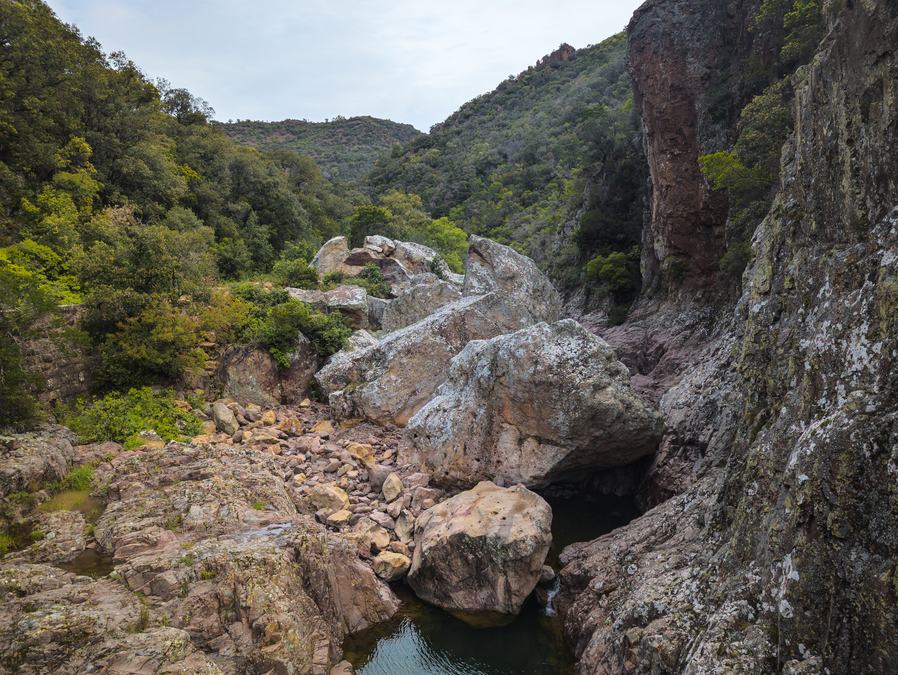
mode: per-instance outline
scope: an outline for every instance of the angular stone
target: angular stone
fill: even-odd
[[[331,483],[314,485],[306,493],[309,500],[317,509],[327,509],[331,511],[336,511],[347,509],[350,503],[349,498],[345,491],[339,487]]]
[[[403,485],[401,479],[394,473],[390,473],[387,477],[382,487],[382,492],[387,502],[392,502],[400,496],[403,490]]]
[[[238,423],[234,414],[227,405],[220,401],[216,401],[212,406],[212,417],[218,430],[229,435],[233,435],[238,431],[239,427]]]
[[[396,581],[404,577],[410,568],[411,562],[408,557],[399,553],[388,551],[383,551],[374,558],[373,564],[373,568],[378,577],[389,582]]]

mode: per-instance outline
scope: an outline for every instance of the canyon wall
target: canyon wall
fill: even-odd
[[[681,459],[679,492],[627,526],[591,543],[572,546],[563,553],[562,609],[583,673],[654,672],[898,672],[898,307],[898,24],[898,5],[884,0],[858,0],[825,4],[830,30],[812,63],[795,73],[795,132],[783,149],[782,184],[769,214],[753,234],[753,254],[736,307],[703,324],[704,346],[686,354],[680,376],[659,398],[667,423],[667,443],[696,450]],[[638,86],[652,169],[653,198],[649,256],[662,263],[675,252],[689,256],[691,287],[713,284],[712,254],[719,238],[721,208],[695,175],[695,161],[704,146],[707,94],[727,72],[716,70],[721,55],[705,48],[711,39],[725,45],[752,13],[749,4],[711,0],[667,0],[647,3],[631,24],[631,67]],[[656,332],[669,332],[673,309],[655,306]],[[643,331],[652,333],[651,317],[642,312]]]
[[[715,282],[718,262],[725,248],[725,224],[728,206],[725,194],[712,192],[699,171],[697,156],[725,148],[731,142],[736,119],[750,84],[744,65],[752,52],[759,64],[770,58],[764,45],[766,35],[758,36],[746,29],[759,4],[758,0],[728,0],[711,3],[704,0],[650,0],[636,12],[629,27],[629,69],[633,82],[635,99],[642,122],[644,143],[651,176],[650,227],[645,230],[643,259],[644,285],[650,290],[668,280],[668,286],[707,287]]]

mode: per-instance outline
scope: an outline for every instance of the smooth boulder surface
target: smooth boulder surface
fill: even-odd
[[[462,297],[461,293],[454,284],[439,279],[434,275],[427,274],[428,278],[421,283],[417,283],[404,290],[385,306],[382,319],[382,329],[386,332],[392,332],[413,324],[421,320],[441,307],[456,301]]]
[[[383,424],[405,425],[410,418],[429,401],[440,384],[444,381],[450,360],[472,340],[482,339],[516,330],[529,323],[521,314],[508,312],[508,306],[494,294],[466,298],[444,306],[420,322],[389,334],[373,345],[336,354],[316,375],[317,382],[328,396],[334,416],[342,419],[360,418]]]
[[[465,486],[487,478],[507,484],[521,483],[534,487],[588,471],[628,464],[654,452],[662,429],[659,415],[631,389],[628,370],[616,358],[609,345],[570,319],[549,325],[544,323],[507,335],[469,344],[452,362],[448,379],[432,400],[409,421],[407,433],[436,482]]]
[[[496,292],[510,304],[539,321],[551,322],[560,318],[563,304],[560,296],[548,278],[538,268],[532,260],[508,247],[483,237],[470,235],[468,257],[463,292],[465,296]]]
[[[414,535],[415,547],[408,582],[421,599],[450,611],[474,623],[501,621],[517,614],[539,580],[542,567],[551,544],[552,509],[540,496],[520,485],[503,489],[490,482],[482,482],[470,490],[459,494],[423,512],[416,521]]]

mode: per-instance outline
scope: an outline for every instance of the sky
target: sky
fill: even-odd
[[[123,51],[152,79],[162,77],[211,103],[220,121],[232,119],[280,120],[289,118],[321,121],[338,116],[370,115],[410,123],[425,131],[475,96],[490,91],[510,74],[517,74],[565,41],[578,48],[597,43],[623,29],[642,0],[418,0],[82,0],[48,0],[61,19],[100,41],[106,51]]]

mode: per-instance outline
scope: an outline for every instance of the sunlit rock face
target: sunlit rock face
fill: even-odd
[[[468,491],[463,492],[425,511],[415,524],[415,547],[408,582],[420,598],[457,614],[467,620],[488,622],[507,620],[517,614],[537,583],[551,543],[552,508],[540,497],[522,486],[503,488],[484,481]]]
[[[544,323],[492,339],[470,343],[451,363],[448,381],[438,389],[434,398],[409,422],[407,435],[437,482],[469,487],[480,480],[495,480],[507,485],[521,483],[536,488],[562,479],[577,479],[594,471],[629,464],[655,451],[661,431],[661,417],[631,390],[629,372],[606,343],[570,319],[551,324]]]

